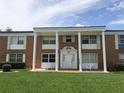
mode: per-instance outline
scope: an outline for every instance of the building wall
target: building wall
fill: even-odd
[[[7,54],[12,53],[22,53],[26,54],[25,60],[26,64],[27,67],[30,68],[32,67],[32,63],[33,51],[33,36],[27,36],[27,37],[26,41],[27,39],[26,44],[26,49],[21,50],[13,49],[15,50],[9,49],[7,49],[8,39],[8,37],[6,36],[0,36],[0,62],[6,62],[6,58]]]
[[[7,36],[0,36],[0,61],[6,61],[6,57],[7,49]]]
[[[26,48],[26,52],[25,50],[26,56],[26,60],[25,58],[26,62],[26,66],[30,68],[32,67],[33,53],[33,36],[29,36],[27,37]]]
[[[42,49],[42,36],[38,36],[37,39],[37,52],[36,61],[37,59],[36,64],[36,68],[40,68],[40,66],[42,66],[41,60],[42,58],[41,59],[42,55],[41,57],[42,53],[55,53],[55,51],[53,48],[52,50],[48,49]],[[59,69],[61,69],[60,66],[60,57],[61,55],[60,50],[64,48],[66,46],[70,46],[74,47],[77,51],[77,65],[79,65],[78,52],[78,36],[76,35],[74,36],[75,38],[74,42],[70,43],[67,43],[63,42],[63,40],[64,36],[60,35],[59,38]],[[97,53],[98,55],[98,64],[99,62],[98,66],[98,70],[103,70],[103,60],[102,56],[103,58],[102,51],[102,47],[99,49],[82,49],[82,53]],[[79,69],[79,66],[76,68]],[[101,41],[101,38],[100,39]]]
[[[107,65],[109,70],[113,70],[114,69],[114,65],[119,63],[119,55],[120,53],[124,53],[124,50],[122,49],[116,49],[116,45],[115,42],[116,44],[115,35],[106,35],[106,47],[107,61]]]
[[[107,58],[106,56],[107,60],[107,63],[108,67],[112,69],[114,65],[117,61],[117,54],[115,48],[115,36],[113,35],[106,35],[106,54]]]
[[[7,36],[0,36],[0,61],[3,62],[1,61],[6,61],[6,54],[9,53],[25,53],[26,55],[26,60],[25,58],[26,66],[29,68],[33,67],[32,66],[33,50],[33,36],[27,36],[26,43],[26,49],[22,50],[7,50]],[[114,68],[114,64],[118,63],[118,57],[119,53],[124,53],[124,50],[115,49],[115,35],[107,35],[105,36],[106,40],[105,39],[106,43],[106,48],[107,66],[109,69],[113,69]],[[42,36],[38,36],[37,38],[36,55],[36,68],[41,68],[42,64],[41,61],[42,53],[55,53],[55,49],[49,50],[51,49],[42,49]],[[103,70],[103,62],[102,47],[100,49],[84,49],[83,48],[82,53],[98,53],[98,61],[99,63],[98,68],[99,70]],[[78,37],[75,34],[75,40],[74,40],[75,42],[68,44],[64,42],[63,43],[63,38],[64,38],[61,34],[59,37],[59,53],[60,54],[60,51],[60,50],[66,46],[72,46],[76,49],[78,50]],[[77,61],[79,65],[78,55],[78,51],[77,52]],[[59,54],[59,58],[60,60],[60,57],[61,56]],[[102,42],[101,45],[102,46]],[[59,61],[61,60],[58,61],[61,62]]]
[[[41,68],[41,54],[42,44],[41,40],[42,42],[42,37],[40,36],[38,36],[37,39],[36,52],[36,68]]]

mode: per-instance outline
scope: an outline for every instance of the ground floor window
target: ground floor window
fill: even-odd
[[[124,62],[124,54],[119,54],[119,62]]]
[[[83,53],[82,56],[82,62],[87,63],[96,63],[97,61],[97,54],[95,53]]]
[[[98,57],[97,53],[83,53],[82,56],[82,68],[85,69],[97,69],[98,67]]]
[[[54,63],[55,61],[55,54],[47,53],[43,54],[42,55],[42,62],[47,63]]]
[[[23,54],[17,54],[11,53],[13,54],[9,54],[9,62],[23,62]]]

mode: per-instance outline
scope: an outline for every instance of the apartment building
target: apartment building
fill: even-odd
[[[33,70],[37,69],[52,70],[57,70],[55,71],[64,70],[69,70],[86,71],[86,70],[91,71],[102,71],[107,72],[107,70],[112,69],[113,69],[115,64],[122,63],[124,62],[124,30],[106,30],[106,26],[87,26],[85,27],[35,27],[34,26],[33,31],[1,31],[0,34],[0,61],[3,62],[25,62],[27,67],[32,69]]]

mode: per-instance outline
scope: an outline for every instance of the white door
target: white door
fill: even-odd
[[[76,50],[72,48],[71,50],[71,48],[67,49],[69,48],[61,50],[61,58],[60,67],[63,69],[77,69],[77,51]]]

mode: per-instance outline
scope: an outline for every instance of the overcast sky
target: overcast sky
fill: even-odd
[[[12,28],[14,30],[33,30],[33,27],[42,26],[81,26],[100,25],[106,25],[107,27],[107,29],[124,29],[124,0],[0,0],[0,29],[4,30],[8,27]]]

